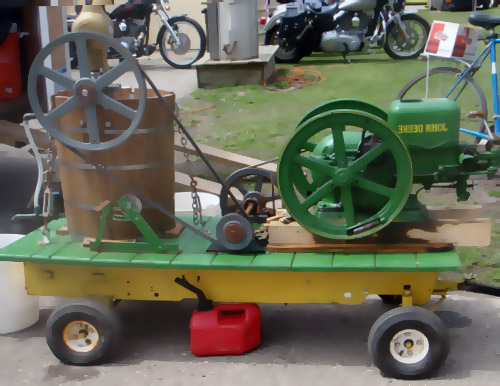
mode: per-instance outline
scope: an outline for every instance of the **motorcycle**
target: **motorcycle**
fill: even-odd
[[[414,11],[404,11],[404,0],[347,0],[331,4],[317,0],[277,0],[282,4],[264,20],[265,44],[281,46],[276,53],[276,62],[285,63],[294,63],[316,51],[341,54],[345,57],[351,52],[362,52],[370,48],[383,48],[388,55],[395,59],[410,59],[418,57],[424,49],[430,29],[429,23]]]
[[[170,17],[168,13],[170,0],[129,0],[129,2],[118,6],[109,15],[113,22],[114,26],[113,36],[136,57],[151,56],[158,46],[163,59],[172,67],[185,70],[202,57],[206,50],[206,36],[201,26],[194,20],[184,15],[180,16]],[[155,43],[149,44],[151,13],[159,16],[163,24],[158,33]],[[75,68],[77,64],[76,50],[70,46],[71,67]],[[118,52],[111,51],[107,54],[110,59],[119,58]],[[73,20],[69,19],[68,24],[69,31]]]

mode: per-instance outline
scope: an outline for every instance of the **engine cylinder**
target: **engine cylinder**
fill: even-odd
[[[388,114],[388,122],[391,129],[397,133],[410,151],[414,173],[414,175],[428,175],[436,172],[441,165],[457,164],[459,151],[460,108],[454,101],[444,98],[430,98],[428,99],[404,100],[396,100],[391,104]]]

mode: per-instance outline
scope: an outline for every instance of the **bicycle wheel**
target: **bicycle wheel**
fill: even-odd
[[[479,112],[483,112],[487,118],[487,102],[484,94],[481,88],[473,78],[467,75],[463,80],[448,97],[456,101],[460,107],[460,127],[466,129],[483,133],[485,132],[486,126],[483,120],[478,118],[468,118],[469,113],[474,111]],[[450,67],[439,67],[429,70],[429,88],[427,98],[434,98],[445,97],[452,87],[457,81],[461,73],[461,69]],[[426,97],[426,82],[427,72],[425,71],[416,76],[402,88],[396,99],[418,99]],[[464,133],[460,133],[460,140],[469,143],[479,142],[480,139]]]
[[[206,49],[206,36],[201,26],[194,20],[187,17],[182,16],[173,18],[168,21],[176,33],[180,43],[178,45],[174,37],[166,27],[162,26],[159,32],[157,41],[159,45],[160,52],[164,60],[174,68],[183,69],[190,68],[192,64],[202,57]]]

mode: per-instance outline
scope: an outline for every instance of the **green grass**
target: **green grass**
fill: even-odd
[[[211,90],[198,90],[193,93],[191,99],[183,102],[181,111],[190,113],[185,121],[191,128],[190,130],[198,141],[220,148],[263,159],[270,159],[278,156],[282,147],[300,119],[313,108],[329,100],[341,98],[357,98],[374,104],[387,110],[401,88],[415,75],[426,69],[426,62],[422,60],[412,60],[396,61],[387,56],[383,50],[373,50],[367,54],[350,56],[351,63],[346,65],[340,56],[317,53],[302,60],[296,67],[308,71],[318,71],[321,75],[321,82],[306,87],[283,92],[289,85],[282,83],[269,88],[261,86],[249,86],[227,87]],[[435,19],[465,24],[469,13],[433,12],[423,10],[418,12],[431,22]],[[476,75],[487,96],[491,94],[489,80],[489,65]],[[277,65],[277,69],[290,69],[295,65]],[[440,60],[433,60],[433,66],[443,65]],[[487,12],[499,13],[498,8]]]

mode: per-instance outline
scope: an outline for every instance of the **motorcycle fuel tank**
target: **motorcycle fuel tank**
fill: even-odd
[[[376,5],[377,1],[378,0],[347,0],[340,4],[339,8],[340,10],[351,11],[369,11],[374,9]]]

